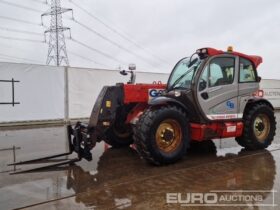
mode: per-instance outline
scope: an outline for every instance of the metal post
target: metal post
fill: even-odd
[[[12,106],[16,105],[15,104],[14,97],[14,78],[12,78]]]
[[[16,148],[17,147],[13,146],[13,161],[15,164],[16,160]],[[16,165],[14,165],[14,171],[16,171]]]
[[[69,117],[69,83],[68,79],[69,81],[68,71],[68,67],[64,67],[64,116],[66,124],[68,124],[70,120]]]
[[[68,142],[68,135],[69,130],[68,129],[68,125],[70,124],[69,113],[69,86],[68,67],[64,67],[64,120],[66,124],[64,127],[65,139],[66,145],[65,143],[66,151],[70,152],[69,145],[70,147],[70,142]],[[68,159],[68,156],[67,157]]]

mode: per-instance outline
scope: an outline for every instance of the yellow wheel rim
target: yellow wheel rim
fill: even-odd
[[[264,142],[267,138],[269,134],[270,130],[270,122],[268,116],[264,114],[259,114],[254,121],[254,133],[256,137],[259,142],[264,143]]]
[[[164,152],[169,153],[170,153],[176,150],[181,143],[182,139],[182,130],[180,125],[176,120],[170,119],[168,119],[161,122],[156,131],[156,141],[158,148]]]

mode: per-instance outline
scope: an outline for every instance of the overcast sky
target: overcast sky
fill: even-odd
[[[170,72],[177,61],[181,58],[192,54],[197,48],[210,47],[226,50],[227,46],[232,45],[234,50],[249,54],[261,55],[264,61],[259,68],[259,74],[264,78],[275,78],[280,79],[280,69],[279,65],[280,57],[280,0],[236,0],[232,1],[218,0],[109,0],[72,0],[74,4],[67,0],[62,0],[62,7],[73,8],[75,19],[91,28],[122,47],[130,51],[130,53],[108,42],[76,23],[70,20],[70,13],[64,15],[63,24],[71,27],[72,37],[90,47],[95,48],[111,56],[117,60],[109,59],[68,39],[69,34],[65,32],[68,54],[71,66],[99,68],[110,68],[115,69],[119,66],[125,68],[128,63],[136,63],[138,71],[145,71]],[[0,60],[28,62],[10,57],[25,58],[34,63],[45,64],[48,47],[47,43],[37,43],[4,39],[4,37],[22,38],[43,41],[43,34],[45,27],[40,26],[40,11],[48,11],[49,5],[43,4],[44,0],[0,0],[0,16],[9,17],[31,22],[35,24],[22,23],[0,18]],[[115,30],[123,34],[133,42],[129,42],[107,28],[80,9],[76,5],[85,9]],[[24,30],[36,32],[42,35],[36,35],[24,34],[8,31],[4,28]],[[32,11],[7,4],[8,2],[36,9]],[[44,24],[49,27],[49,18],[44,18]],[[74,53],[86,58],[86,60],[72,54]],[[97,64],[91,61],[103,64]]]

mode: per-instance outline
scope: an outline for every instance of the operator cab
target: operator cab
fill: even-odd
[[[166,96],[177,100],[192,110],[194,116],[193,120],[201,123],[213,120],[226,120],[241,119],[247,101],[252,97],[252,92],[259,90],[259,83],[260,79],[257,74],[256,67],[262,62],[262,58],[258,56],[251,56],[236,52],[233,51],[232,47],[229,47],[227,52],[210,48],[205,48],[199,49],[191,56],[180,60],[175,66],[169,78],[167,86],[167,92]]]

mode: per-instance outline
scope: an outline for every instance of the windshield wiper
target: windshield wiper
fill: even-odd
[[[169,89],[169,90],[174,89],[174,88],[181,80],[183,78],[190,72],[192,71],[194,66],[193,66],[192,65],[195,63],[197,63],[195,62],[199,59],[196,58],[193,62],[189,63],[192,64],[188,66],[190,67],[191,66],[192,66],[193,67],[191,69],[190,69],[178,78]]]
[[[195,58],[193,61],[192,58],[196,53],[194,53],[190,58],[190,63],[188,64],[188,68],[190,68],[193,64],[197,62],[198,58]]]

